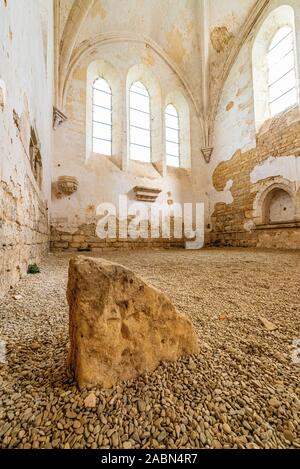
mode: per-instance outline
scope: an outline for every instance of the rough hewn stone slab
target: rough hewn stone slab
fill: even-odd
[[[71,345],[69,357],[69,364],[80,387],[99,385],[110,387],[119,382],[136,377],[141,373],[154,371],[161,361],[175,361],[182,355],[198,353],[199,347],[197,337],[189,320],[175,309],[167,296],[148,284],[132,272],[121,265],[111,263],[105,260],[81,257],[70,260],[67,296],[70,309],[70,337]]]

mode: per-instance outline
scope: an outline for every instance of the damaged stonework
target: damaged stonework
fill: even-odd
[[[133,272],[123,266],[100,259],[80,256],[70,260],[67,296],[70,310],[69,319],[70,340],[69,365],[80,388],[100,385],[107,388],[145,373],[153,372],[162,361],[176,362],[179,357],[199,353],[198,339],[191,322],[186,316],[176,310],[167,296],[144,281]]]
[[[15,284],[21,276],[25,274],[29,263],[38,262],[42,256],[47,254],[49,246],[48,211],[46,204],[40,200],[32,186],[30,179],[26,177],[24,184],[24,193],[18,184],[0,182],[0,256],[1,260],[0,281],[0,294],[6,291],[10,286]]]
[[[118,237],[118,236],[114,239],[111,238],[103,239],[97,236],[95,223],[85,224],[80,225],[78,228],[71,230],[62,230],[55,226],[51,226],[51,241],[50,245],[52,251],[84,251],[103,252],[108,250],[131,249],[163,248],[167,249],[172,248],[184,248],[184,239],[175,239],[172,235],[174,228],[174,221],[171,217],[171,227],[170,225],[171,234],[171,238],[141,238],[133,239],[129,237],[125,240]],[[132,220],[128,218],[128,226]],[[148,229],[150,234],[151,227],[149,224]],[[118,219],[117,221],[117,234],[118,232]]]
[[[232,33],[230,32],[226,26],[220,26],[222,27],[217,27],[212,30],[211,33],[210,38],[211,36],[211,42],[214,49],[217,53],[220,53],[224,51],[229,45],[233,39],[234,37]]]
[[[216,203],[212,219],[211,245],[249,247],[280,248],[300,249],[300,183],[297,171],[299,164],[298,158],[300,146],[300,120],[295,121],[295,108],[268,122],[267,131],[257,135],[257,143],[255,148],[245,152],[237,151],[230,160],[221,162],[216,168],[213,174],[213,186],[219,192],[224,191],[229,181],[233,181],[231,189],[233,200],[231,204],[221,203]],[[289,122],[293,115],[292,123]]]

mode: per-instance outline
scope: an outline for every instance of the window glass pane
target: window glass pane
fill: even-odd
[[[286,55],[293,49],[293,36],[292,34],[288,36],[281,42],[268,53],[268,60],[269,66],[276,64]]]
[[[290,34],[292,34],[292,29],[288,26],[286,26],[279,29],[273,38],[271,43],[270,46],[269,50],[273,49],[273,48],[287,36]]]
[[[167,165],[169,166],[178,167],[180,166],[180,162],[179,157],[175,157],[170,155],[167,155]]]
[[[111,90],[109,85],[106,80],[100,78],[94,81],[93,87],[98,90],[103,91],[107,93],[111,94]]]
[[[178,117],[178,114],[176,108],[172,105],[171,104],[167,106],[165,112],[167,114],[169,114],[173,116]]]
[[[101,154],[110,156],[112,153],[112,146],[111,142],[105,141],[100,139],[93,138],[93,152]]]
[[[297,102],[296,87],[295,59],[294,52],[294,41],[292,29],[288,26],[282,28],[275,34],[271,43],[268,55],[269,73],[269,97],[271,117],[283,111]]]
[[[174,143],[166,142],[166,153],[169,155],[171,155],[179,157],[179,145]]]
[[[279,80],[269,87],[269,92],[270,99],[271,103],[273,101],[280,96],[294,87],[295,87],[295,71],[293,70],[284,76]]]
[[[93,106],[93,120],[99,122],[104,123],[111,124],[112,120],[112,116],[111,111],[97,106]]]
[[[146,162],[151,162],[151,135],[150,112],[150,98],[147,90],[141,82],[136,82],[130,87],[129,106],[130,110],[129,114],[130,116],[130,158]]]
[[[93,104],[95,104],[106,108],[111,109],[111,95],[95,89],[93,91]]]
[[[151,162],[151,153],[150,148],[142,147],[132,144],[130,144],[130,158],[136,160],[138,160],[144,162]]]
[[[133,143],[145,146],[150,147],[150,131],[148,130],[142,130],[131,126],[130,133],[130,142]]]
[[[277,64],[270,67],[269,72],[269,83],[271,84],[282,77],[285,73],[294,68],[295,64],[294,56],[294,52],[293,50]]]
[[[166,140],[169,141],[176,143],[179,143],[179,132],[178,130],[174,130],[166,127]]]
[[[296,90],[295,88],[290,91],[272,103],[271,102],[270,107],[271,115],[274,116],[279,113],[283,111],[297,102],[297,95]]]
[[[150,130],[150,116],[149,114],[145,114],[138,111],[132,110],[130,110],[130,124],[133,125],[146,129]]]
[[[178,129],[178,118],[176,117],[170,116],[166,114],[165,116],[166,126],[174,129]]]
[[[145,96],[149,97],[149,94],[145,86],[140,82],[136,82],[131,86],[130,91],[136,92]]]
[[[150,108],[149,107],[149,97],[142,96],[138,94],[131,92],[130,95],[130,107],[141,111],[149,113]]]
[[[110,125],[102,124],[94,122],[93,125],[93,137],[95,137],[107,140],[111,140],[112,134],[112,128]]]

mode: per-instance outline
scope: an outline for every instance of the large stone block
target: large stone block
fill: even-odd
[[[199,350],[198,339],[189,320],[175,309],[167,296],[148,284],[128,269],[120,265],[111,263],[105,260],[80,256],[70,260],[67,295],[70,311],[69,315],[70,341],[69,365],[80,387],[99,385],[110,387],[119,382],[136,377],[142,373],[154,371],[161,361],[176,361],[181,355],[196,354]]]

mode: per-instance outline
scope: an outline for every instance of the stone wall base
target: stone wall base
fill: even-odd
[[[41,201],[32,184],[29,178],[26,176],[23,187],[17,184],[12,183],[8,184],[0,180],[0,292],[0,297],[3,296],[8,289],[17,283],[20,278],[27,273],[28,264],[37,263],[49,252],[49,235],[48,212],[46,204]]]
[[[294,228],[287,228],[261,229],[250,232],[212,232],[210,235],[210,239],[209,246],[232,247],[251,247],[271,249],[284,249],[295,250],[300,249],[300,230],[299,226]]]
[[[68,252],[85,251],[101,252],[126,249],[140,249],[163,248],[167,249],[174,248],[184,248],[184,239],[151,238],[145,239],[144,238],[134,239],[129,238],[126,240],[117,238],[103,240],[96,235],[96,224],[85,224],[78,227],[75,232],[71,233],[67,231],[62,231],[52,226],[51,229],[51,237],[50,248],[52,252],[57,252],[70,251]]]

